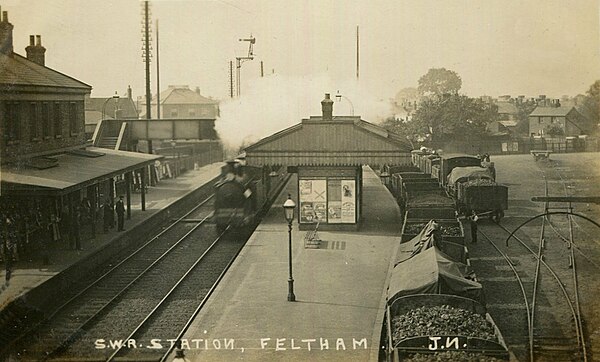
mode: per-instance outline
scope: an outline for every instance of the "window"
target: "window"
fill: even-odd
[[[20,138],[20,122],[19,103],[15,102],[7,102],[6,105],[6,130],[8,141],[18,141]]]
[[[178,112],[177,109],[172,109],[170,112],[170,116],[172,117],[176,117],[178,116]]]
[[[45,103],[42,103],[41,111],[42,123],[42,136],[46,139],[50,137],[51,135],[51,123],[50,108],[48,103],[44,102]]]
[[[195,109],[191,108],[190,110],[189,108],[189,117],[195,117],[196,115]]]
[[[30,140],[34,141],[39,140],[38,123],[38,119],[37,104],[33,102],[29,104],[29,109],[28,116],[29,126]]]
[[[56,138],[61,138],[62,136],[62,121],[63,119],[61,103],[57,102],[53,104],[53,110],[52,115],[54,122],[54,134]]]
[[[74,101],[69,104],[68,112],[69,126],[71,136],[74,136],[78,134],[79,128],[77,122],[77,105]]]

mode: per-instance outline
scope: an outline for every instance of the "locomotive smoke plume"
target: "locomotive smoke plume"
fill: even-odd
[[[248,146],[263,138],[296,124],[300,123],[303,118],[321,115],[321,101],[326,93],[330,93],[334,102],[334,116],[351,116],[351,103],[354,108],[354,115],[372,123],[376,123],[392,113],[389,100],[378,100],[369,92],[361,89],[355,80],[340,82],[335,82],[326,76],[291,78],[275,74],[266,77],[253,80],[245,84],[240,97],[221,102],[220,107],[220,117],[216,122],[216,128],[226,148],[235,153],[242,147]],[[338,90],[343,97],[339,102],[335,96]]]

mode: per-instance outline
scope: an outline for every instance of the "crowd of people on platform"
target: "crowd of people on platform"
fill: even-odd
[[[81,241],[86,233],[86,229],[92,225],[95,212],[98,217],[103,217],[104,233],[115,227],[115,207],[117,212],[118,230],[123,230],[125,208],[122,195],[115,205],[108,197],[98,211],[86,197],[72,206],[72,210],[66,205],[59,211],[53,200],[31,200],[27,202],[20,200],[1,200],[0,205],[0,262],[6,263],[7,279],[10,279],[10,266],[15,262],[21,260],[31,260],[36,256],[41,257],[44,264],[50,264],[48,249],[53,245],[58,245],[63,242],[62,247],[78,250],[82,250]]]

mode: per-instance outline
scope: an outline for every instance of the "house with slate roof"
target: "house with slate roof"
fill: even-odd
[[[195,91],[190,89],[188,85],[169,85],[168,89],[160,93],[160,119],[170,118],[211,119],[215,119],[219,114],[218,101],[202,96],[198,87]],[[155,95],[151,102],[151,114],[153,118],[157,118],[157,98]],[[146,101],[142,100],[139,108],[142,113],[141,117],[145,118]]]
[[[26,49],[27,56],[23,57],[13,51],[13,26],[8,20],[8,15],[5,11],[0,22],[0,81],[0,146],[2,164],[36,156],[41,156],[61,150],[73,149],[83,146],[86,141],[84,133],[84,97],[91,92],[91,86],[69,76],[45,66],[45,49],[41,43],[41,36],[30,36],[30,44]]]
[[[30,44],[26,48],[26,57],[15,53],[13,47],[13,26],[8,19],[8,13],[4,10],[0,23],[0,207],[11,219],[26,225],[17,231],[17,250],[21,250],[30,240],[46,240],[47,229],[43,229],[26,220],[56,220],[59,214],[65,223],[69,220],[78,220],[95,235],[97,210],[105,199],[114,199],[116,192],[123,192],[126,196],[128,217],[131,212],[131,191],[135,175],[142,192],[142,209],[144,209],[145,173],[162,156],[102,149],[90,146],[85,135],[84,101],[91,91],[92,86],[45,66],[45,49],[42,45],[40,35],[30,35]],[[77,239],[79,231],[70,230],[68,238],[72,241]],[[74,211],[82,209],[81,218]]]
[[[585,117],[573,106],[561,106],[557,103],[559,106],[537,106],[529,116],[529,134],[532,136],[542,136],[546,133],[548,128],[555,126],[560,127],[563,131],[565,136],[575,136],[589,134],[593,131],[593,123]]]

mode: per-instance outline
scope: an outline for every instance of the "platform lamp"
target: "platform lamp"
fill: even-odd
[[[289,251],[289,268],[288,291],[288,295],[287,300],[292,302],[296,301],[293,289],[293,284],[294,282],[292,274],[292,223],[294,219],[295,208],[296,206],[295,202],[291,199],[291,195],[288,193],[288,199],[284,202],[283,206],[285,219],[288,223],[288,229]]]
[[[105,116],[105,109],[107,104],[109,100],[114,99],[117,103],[115,106],[115,119],[116,117],[117,109],[118,105],[118,101],[120,97],[117,92],[116,90],[115,93],[112,97],[106,99],[103,105],[102,110],[102,120],[104,120]]]

